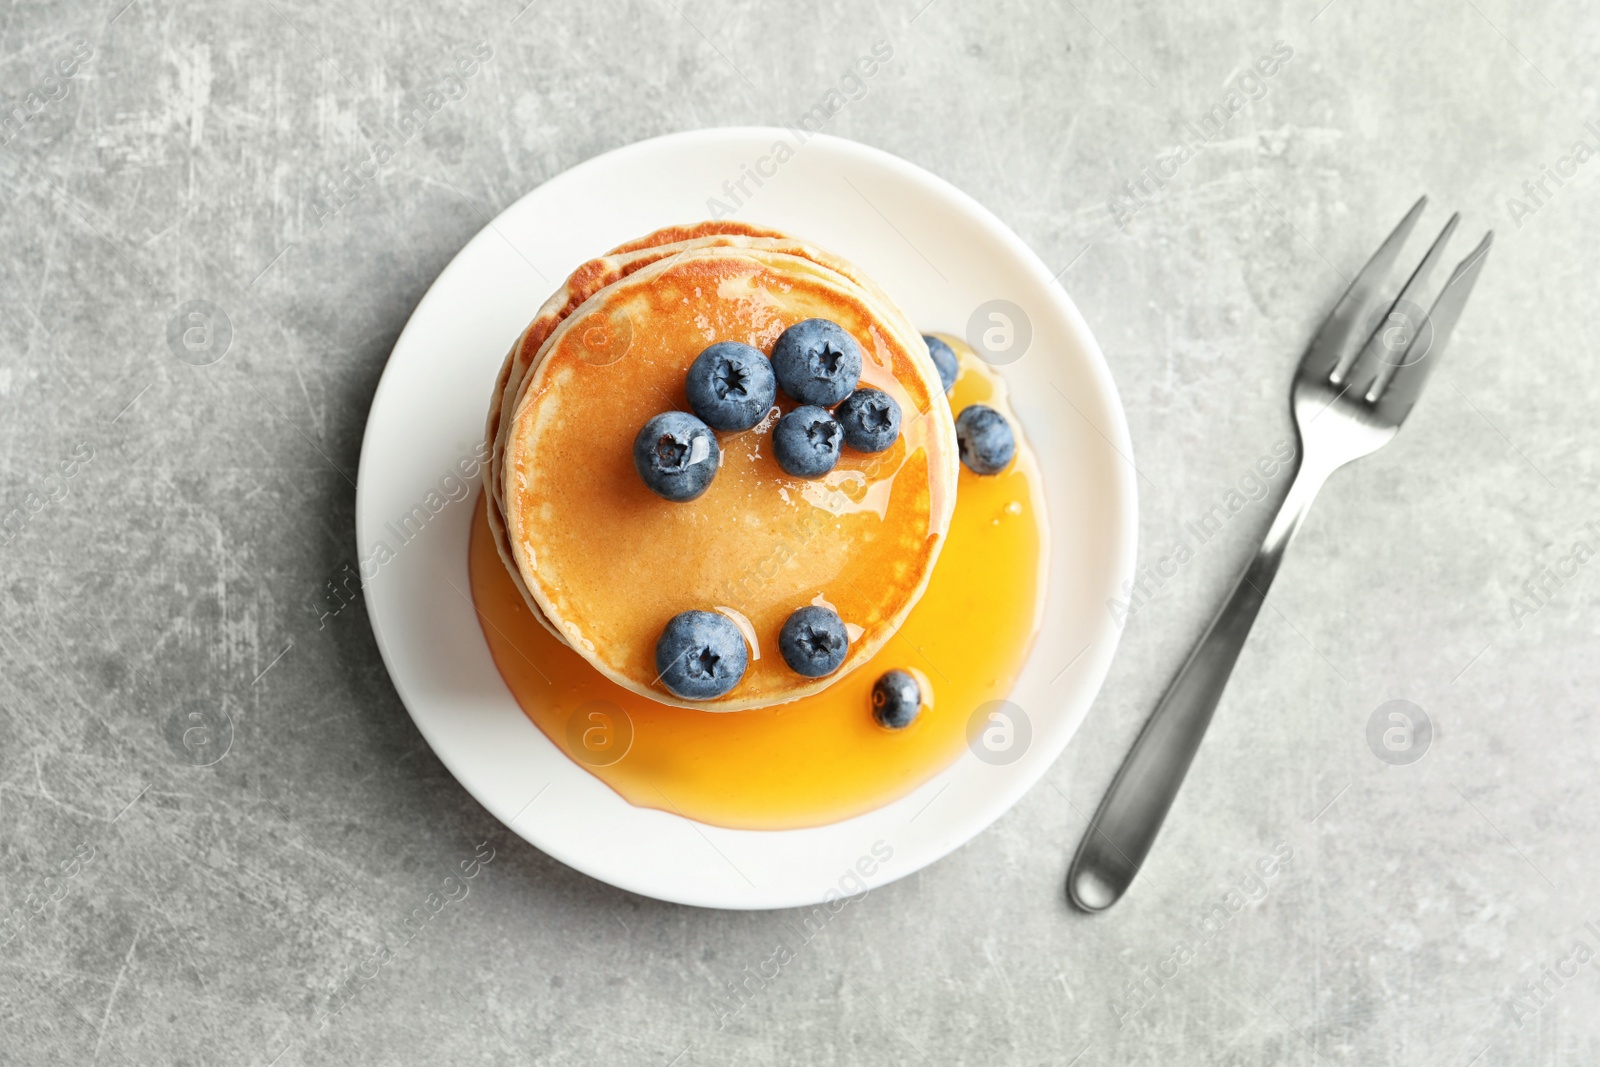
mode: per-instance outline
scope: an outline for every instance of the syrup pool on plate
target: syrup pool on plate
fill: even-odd
[[[925,592],[900,629],[871,660],[819,693],[787,703],[738,712],[716,713],[664,705],[612,683],[533,619],[498,555],[479,498],[471,530],[469,564],[473,598],[496,666],[524,713],[559,748],[635,806],[661,809],[707,824],[744,829],[792,829],[828,824],[873,810],[906,795],[953,763],[967,745],[969,722],[984,704],[1006,698],[1027,657],[1042,614],[1048,555],[1048,522],[1037,463],[1008,404],[1003,380],[951,338],[962,371],[949,397],[953,414],[977,402],[999,409],[1018,432],[1016,458],[1000,475],[982,477],[962,467],[951,528]],[[895,667],[910,671],[921,684],[924,707],[911,726],[894,732],[877,725],[871,713],[871,689],[878,676]]]

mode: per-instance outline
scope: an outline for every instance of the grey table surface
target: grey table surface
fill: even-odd
[[[1593,349],[1600,12],[1575,0],[1535,7],[1494,0],[985,4],[943,0],[814,6],[662,0],[571,5],[117,1],[11,4],[0,17],[0,845],[0,1062],[24,1064],[862,1064],[1572,1064],[1600,1062],[1594,707],[1600,536]],[[477,805],[432,756],[391,687],[360,604],[322,621],[328,583],[354,560],[353,485],[365,416],[389,349],[425,287],[487,217],[571,164],[649,135],[704,126],[795,122],[840,87],[853,89],[824,128],[894,152],[949,179],[995,211],[1053,266],[1099,336],[1128,410],[1139,473],[1141,566],[1158,567],[1091,716],[1052,772],[994,827],[945,860],[855,902],[808,940],[797,913],[723,913],[655,903],[586,879],[519,841]],[[1435,197],[1425,228],[1463,210],[1463,240],[1493,225],[1500,239],[1445,361],[1395,444],[1333,477],[1289,558],[1151,863],[1124,903],[1093,919],[1070,911],[1061,889],[1069,854],[1143,719],[1263,532],[1284,477],[1253,483],[1252,467],[1292,434],[1285,397],[1293,360],[1347,278],[1418,193]],[[231,335],[223,359],[196,367],[167,336],[179,309],[198,299],[220,309]],[[1418,761],[1368,741],[1394,699],[1424,710],[1435,733]],[[479,847],[492,858],[418,936],[403,942],[395,927]],[[430,117],[385,166],[366,165],[374,132],[419,106]],[[232,735],[223,758],[198,767],[181,736],[195,722]],[[1187,530],[1235,490],[1246,500],[1203,545]],[[844,75],[878,41],[893,54],[858,90]],[[456,62],[486,44],[490,56],[456,82]],[[1190,129],[1222,107],[1209,141]]]

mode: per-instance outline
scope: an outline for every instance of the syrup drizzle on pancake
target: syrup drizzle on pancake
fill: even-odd
[[[469,566],[481,626],[502,677],[528,717],[556,746],[635,806],[659,809],[712,825],[750,829],[787,829],[823,825],[876,809],[912,791],[952,763],[966,749],[968,721],[981,705],[1007,696],[1024,663],[1043,614],[1049,532],[1036,460],[1021,433],[1013,466],[999,476],[979,477],[962,468],[948,537],[925,592],[892,639],[863,667],[819,693],[788,703],[724,716],[662,704],[611,682],[535,622],[498,556],[479,501],[471,538]],[[910,728],[890,732],[871,719],[870,689],[880,674],[895,667],[910,670],[922,686],[925,708]],[[956,344],[963,369],[950,400],[954,410],[983,402],[1003,412],[1019,430],[999,377]]]
[[[582,264],[546,302],[505,358],[493,391],[486,428],[490,473],[489,523],[504,561],[513,572],[513,580],[540,622],[562,641],[566,638],[545,615],[522,580],[505,531],[502,459],[507,425],[522,396],[528,373],[544,352],[545,343],[562,322],[603,289],[631,273],[660,260],[712,245],[736,246],[783,253],[807,259],[861,290],[911,339],[917,332],[882,288],[848,262],[780,232],[730,220],[665,227],[641,238],[618,246],[602,256]],[[591,315],[595,325],[585,330],[585,345],[591,349],[595,362],[608,362],[628,346],[626,323],[620,334],[610,316]],[[590,339],[598,333],[598,344]]]
[[[869,659],[898,626],[923,590],[947,531],[958,465],[949,408],[919,335],[905,330],[859,287],[811,259],[764,248],[720,246],[692,249],[645,266],[604,289],[575,311],[552,333],[525,378],[523,397],[504,429],[503,477],[505,532],[520,576],[538,609],[563,639],[605,675],[641,695],[707,710],[742,711],[795,699],[831,686]],[[875,456],[848,451],[828,477],[813,483],[786,475],[772,457],[769,440],[759,429],[721,436],[724,460],[704,496],[683,505],[662,501],[645,489],[632,465],[631,444],[638,428],[660,411],[687,408],[683,382],[689,363],[712,340],[736,340],[768,352],[785,327],[809,317],[830,318],[851,332],[863,348],[862,382],[893,394],[907,417],[897,444]],[[822,591],[861,632],[839,671],[822,678],[802,677],[774,656],[752,662],[738,686],[720,697],[688,703],[658,682],[653,649],[664,625],[679,612],[729,605],[749,619],[761,645],[772,648],[785,618]],[[597,315],[629,323],[630,340],[620,353],[602,337],[599,356],[588,340]]]

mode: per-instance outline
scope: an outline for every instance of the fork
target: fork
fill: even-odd
[[[1361,270],[1316,333],[1299,364],[1290,396],[1300,442],[1300,462],[1284,501],[1253,560],[1161,699],[1097,809],[1067,875],[1067,895],[1083,911],[1098,912],[1118,901],[1140,869],[1179,790],[1287,548],[1305,518],[1316,493],[1334,470],[1383,446],[1396,435],[1448,341],[1491,247],[1492,231],[1456,267],[1426,315],[1419,316],[1417,302],[1461,217],[1454,213],[1364,343],[1355,347],[1363,321],[1378,305],[1378,292],[1428,201],[1425,195],[1415,204]]]

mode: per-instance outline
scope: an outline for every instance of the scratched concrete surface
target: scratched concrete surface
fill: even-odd
[[[1447,1064],[1586,1064],[1600,1061],[1600,859],[1594,779],[1599,567],[1576,542],[1600,549],[1593,285],[1600,268],[1598,12],[1575,0],[1534,7],[1498,0],[1067,3],[898,0],[813,6],[661,0],[550,3],[20,2],[0,12],[0,940],[0,1062],[22,1064]],[[798,940],[795,914],[721,914],[661,904],[589,881],[523,844],[477,806],[431,755],[391,688],[359,604],[318,626],[328,581],[353,559],[353,484],[365,415],[388,350],[428,282],[492,212],[574,163],[643,137],[700,126],[794,121],[879,40],[894,56],[825,127],[910,158],[967,190],[1013,226],[1062,276],[1104,345],[1129,415],[1140,476],[1143,592],[1096,710],[1050,776],[992,829],[949,858],[848,908],[772,975],[764,961]],[[1291,554],[1151,864],[1128,899],[1101,918],[1071,913],[1060,890],[1069,852],[1140,724],[1265,528],[1282,473],[1253,495],[1252,467],[1291,434],[1285,397],[1291,362],[1350,274],[1419,191],[1465,213],[1464,239],[1493,225],[1500,238],[1447,358],[1394,445],[1333,477]],[[376,133],[446,89],[446,101],[386,166],[363,165]],[[476,877],[408,944],[394,928],[465,860]],[[1235,489],[1246,499],[1216,535],[1177,562],[1188,530]],[[1433,723],[1431,744],[1383,738],[1393,700]],[[1202,142],[1191,129],[1220,106],[1226,119]],[[172,340],[175,319],[219,331]],[[327,182],[367,174],[330,199]]]

